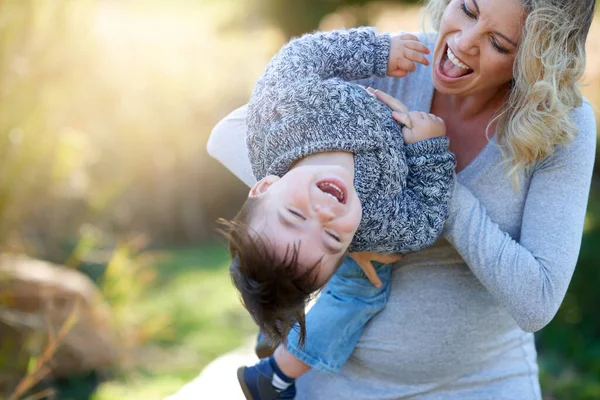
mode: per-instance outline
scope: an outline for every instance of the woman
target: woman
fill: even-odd
[[[361,83],[379,89],[377,96],[394,110],[403,111],[406,107],[393,97],[404,99],[409,109],[430,112],[443,118],[457,159],[457,182],[443,239],[424,251],[407,254],[394,271],[390,298],[387,307],[369,323],[352,357],[337,376],[312,371],[298,380],[298,399],[541,399],[533,333],[551,321],[565,295],[578,256],[595,152],[596,130],[592,106],[582,98],[577,85],[585,66],[585,42],[594,10],[594,0],[431,0],[429,6],[438,34],[419,37],[434,52],[431,66],[409,66],[413,72],[400,79],[389,77]],[[213,131],[208,151],[248,184],[252,183],[244,140],[244,107],[224,119]]]

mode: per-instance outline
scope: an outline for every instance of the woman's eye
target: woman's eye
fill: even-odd
[[[288,209],[289,212],[296,217],[300,219],[305,220],[306,218],[303,214],[298,211],[297,211],[293,209]]]
[[[495,39],[492,39],[491,41],[493,46],[499,53],[504,54],[508,54],[509,52],[508,50],[500,46]]]
[[[462,10],[467,17],[471,19],[476,19],[476,16],[472,13],[471,13],[467,7],[465,2],[462,2],[461,6],[460,6]]]

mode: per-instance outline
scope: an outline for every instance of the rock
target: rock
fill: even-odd
[[[57,334],[72,314],[73,308],[77,306],[76,319],[53,357],[49,366],[51,375],[56,378],[67,377],[73,374],[92,371],[102,371],[118,363],[120,352],[110,327],[110,311],[98,288],[88,277],[76,270],[19,255],[0,254],[0,331],[3,324],[19,332],[26,340],[21,351],[32,352],[42,352],[48,342],[50,328]]]

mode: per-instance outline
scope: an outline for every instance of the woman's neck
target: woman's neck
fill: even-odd
[[[446,94],[435,91],[431,112],[441,117],[446,122],[446,134],[450,141],[450,150],[455,154],[457,162],[457,172],[459,172],[472,162],[483,149],[496,131],[496,122],[489,124],[503,106],[507,92],[501,93],[497,91],[494,95],[482,96],[463,96]]]
[[[445,107],[451,114],[460,119],[466,121],[476,119],[485,118],[489,121],[502,107],[505,103],[510,90],[508,86],[504,89],[491,91],[493,92],[479,93],[465,96],[449,94],[444,94],[437,92],[435,94],[444,98]]]

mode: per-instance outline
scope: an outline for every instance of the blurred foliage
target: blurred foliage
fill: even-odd
[[[246,93],[239,93],[240,81],[220,79],[239,72],[233,61],[240,45],[231,41],[226,54],[221,54],[209,19],[218,14],[202,15],[204,10],[188,2],[181,2],[177,15],[159,2],[63,1],[26,0],[2,2],[0,10],[0,97],[0,248],[18,250],[57,262],[66,261],[81,232],[91,226],[102,231],[103,244],[111,245],[123,236],[145,231],[157,243],[191,242],[211,236],[216,215],[230,215],[242,192],[229,173],[214,168],[214,163],[204,152],[208,132],[217,119],[236,102],[234,91],[241,102]],[[206,59],[218,61],[208,65]]]
[[[297,36],[317,29],[325,16],[343,11],[346,15],[346,22],[349,26],[367,25],[371,23],[373,17],[372,8],[364,6],[375,4],[380,7],[392,4],[415,4],[419,0],[394,0],[385,2],[369,0],[305,0],[301,1],[293,0],[252,0],[255,12],[260,16],[264,23],[274,24],[282,30],[287,37]]]
[[[0,70],[1,74],[0,99],[0,219],[0,246],[5,245],[27,217],[52,198],[54,190],[59,190],[85,162],[82,149],[84,138],[81,132],[67,123],[68,118],[64,111],[71,107],[74,94],[64,89],[81,85],[86,66],[83,62],[76,67],[71,61],[72,54],[79,52],[86,46],[85,37],[74,34],[87,22],[83,19],[73,19],[68,9],[76,13],[85,13],[88,2],[84,0],[73,6],[60,2],[40,7],[41,2],[3,2],[0,11],[2,22],[0,26]]]
[[[255,331],[255,327],[249,316],[241,307],[227,272],[229,258],[225,245],[205,244],[194,248],[177,248],[145,252],[134,258],[135,262],[124,253],[120,256],[130,260],[114,269],[103,285],[109,285],[111,304],[116,305],[119,314],[130,321],[128,326],[136,326],[136,335],[128,340],[136,342],[136,348],[124,371],[116,376],[115,380],[102,384],[92,399],[99,400],[127,399],[134,400],[157,400],[175,392],[197,375],[202,368],[219,355],[242,344],[243,340]],[[130,303],[127,289],[137,292],[135,301]],[[125,284],[116,281],[123,275],[118,270],[126,268]],[[148,264],[154,265],[150,270]]]

